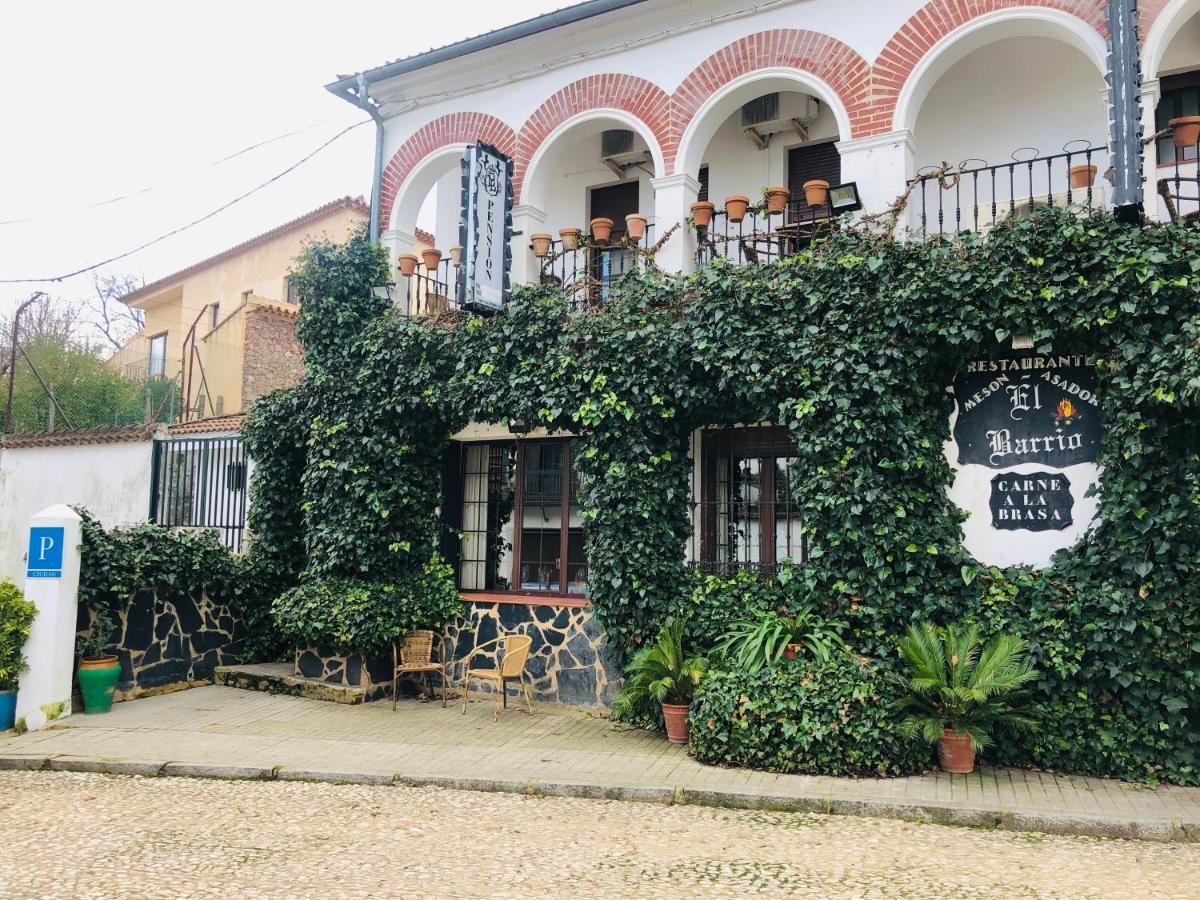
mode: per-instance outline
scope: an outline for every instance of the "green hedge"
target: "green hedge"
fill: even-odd
[[[824,665],[808,660],[783,661],[778,667],[751,674],[713,670],[702,683],[692,707],[690,750],[699,761],[711,764],[732,765],[783,773],[841,776],[895,776],[921,772],[932,764],[931,748],[900,736],[893,707],[899,696],[896,687],[876,666],[848,654],[837,654]]]

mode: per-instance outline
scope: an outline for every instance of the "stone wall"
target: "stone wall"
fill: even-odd
[[[303,348],[296,339],[294,315],[273,305],[252,305],[247,308],[245,320],[244,359],[242,378],[242,409],[246,410],[254,400],[274,390],[298,384],[304,375]]]
[[[118,699],[127,699],[166,688],[210,681],[216,666],[234,663],[244,627],[228,604],[217,602],[204,595],[194,598],[161,600],[154,590],[146,589],[133,594],[128,605],[118,613],[117,641],[110,651],[117,655],[121,666]],[[89,634],[92,624],[92,611],[81,603],[77,626],[79,637]]]

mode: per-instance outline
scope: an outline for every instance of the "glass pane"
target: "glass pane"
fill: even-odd
[[[562,523],[562,470],[564,446],[562,442],[550,443],[531,443],[523,445],[522,515],[521,530],[520,590],[562,591],[560,580]]]
[[[570,480],[568,492],[568,527],[567,582],[567,594],[583,594],[587,593],[588,569],[584,545],[584,527],[579,500],[580,476],[572,463],[570,470]]]
[[[776,561],[781,562],[785,559],[799,561],[804,558],[805,548],[800,518],[792,499],[792,474],[797,461],[793,458],[781,458],[775,460],[776,471],[775,478],[775,545]]]
[[[511,446],[500,444],[477,444],[464,447],[463,466],[463,503],[461,531],[459,587],[464,590],[509,590],[512,566],[514,487],[515,460]]]

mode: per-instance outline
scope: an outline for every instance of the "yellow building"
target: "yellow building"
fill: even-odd
[[[145,326],[113,358],[112,363],[130,376],[178,378],[184,399],[184,419],[241,412],[256,398],[276,388],[296,384],[303,374],[302,349],[295,339],[296,297],[289,285],[289,269],[308,241],[323,238],[343,242],[370,213],[362,199],[346,197],[332,202],[225,251],[147,285],[123,298],[126,303],[145,312]]]

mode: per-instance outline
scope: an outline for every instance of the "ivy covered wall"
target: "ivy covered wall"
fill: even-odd
[[[1175,226],[1128,227],[1102,215],[1086,218],[1050,211],[953,244],[902,242],[848,230],[778,265],[735,268],[718,263],[684,279],[653,272],[627,280],[601,310],[574,316],[552,288],[520,290],[507,314],[489,319],[450,315],[434,320],[404,319],[370,290],[388,278],[382,257],[362,239],[311,249],[299,274],[303,299],[299,332],[309,355],[309,376],[299,390],[272,395],[252,415],[249,439],[259,464],[279,467],[254,487],[259,541],[279,547],[300,542],[288,525],[302,519],[305,562],[295,573],[302,584],[335,577],[403,579],[433,557],[438,541],[438,462],[450,434],[464,423],[522,420],[577,433],[593,609],[617,653],[626,653],[655,633],[666,617],[693,603],[683,553],[689,531],[687,434],[701,426],[770,421],[787,426],[799,446],[793,497],[814,537],[811,555],[798,572],[803,595],[828,605],[850,624],[854,649],[889,662],[895,637],[909,621],[970,618],[1029,638],[1042,676],[1037,689],[1043,728],[1000,749],[1004,760],[1089,773],[1200,782],[1200,711],[1195,710],[1200,665],[1200,235]],[[982,568],[960,546],[961,513],[948,502],[949,383],[967,361],[996,351],[1018,334],[1032,336],[1039,349],[1096,354],[1105,415],[1099,517],[1088,537],[1042,572]],[[271,430],[280,414],[302,424],[304,443],[284,429],[273,461]],[[377,639],[368,620],[355,633]]]

